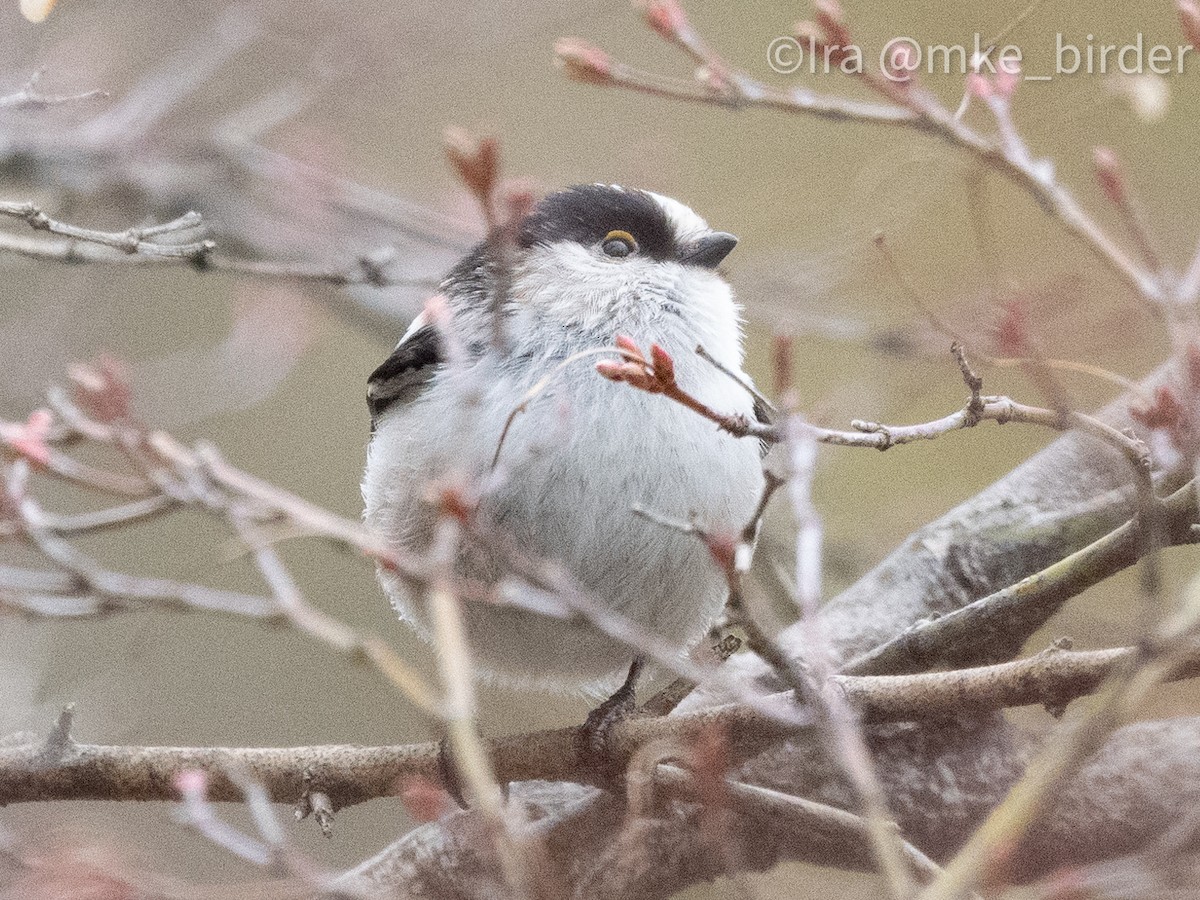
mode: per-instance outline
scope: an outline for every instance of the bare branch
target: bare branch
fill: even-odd
[[[1070,410],[1055,410],[1024,405],[1002,396],[981,397],[982,380],[970,367],[960,345],[955,344],[952,351],[972,395],[965,408],[940,419],[918,425],[898,426],[860,420],[851,421],[854,431],[837,431],[799,422],[795,426],[805,431],[817,442],[841,446],[886,450],[898,445],[937,438],[954,431],[974,427],[984,421],[1028,424],[1063,431],[1075,428],[1110,445],[1122,453],[1133,469],[1135,480],[1143,497],[1151,499],[1150,473],[1151,461],[1148,447],[1138,438],[1125,433],[1090,415]],[[597,371],[610,380],[624,382],[636,389],[663,396],[691,410],[736,437],[753,437],[770,444],[782,441],[789,423],[769,424],[749,421],[745,416],[725,414],[712,409],[685,390],[676,380],[673,359],[660,347],[653,344],[649,360],[644,356],[631,338],[620,336],[615,349],[624,357],[620,362],[604,361],[596,365]]]
[[[15,92],[0,96],[0,110],[11,109],[43,110],[50,107],[106,98],[110,96],[106,90],[94,89],[73,94],[55,95],[47,95],[38,90],[42,72],[34,72],[22,88]]]
[[[606,52],[575,38],[562,38],[555,45],[556,60],[569,77],[585,83],[616,86],[652,96],[735,109],[757,107],[809,114],[829,120],[897,125],[911,124],[918,118],[914,113],[898,106],[865,102],[823,94],[803,87],[785,91],[769,86],[725,64],[726,85],[720,88],[697,84],[696,80],[675,78],[645,71],[612,59]]]
[[[1033,199],[1148,304],[1158,305],[1169,299],[1159,277],[1131,257],[1083,208],[1069,189],[1059,181],[1052,164],[1035,158],[1018,136],[1009,116],[1009,96],[991,95],[988,104],[999,128],[996,137],[983,135],[914,80],[901,80],[859,65],[848,72],[890,102],[888,106],[874,106],[845,98],[824,96],[800,87],[789,92],[775,90],[737,70],[702,42],[680,11],[672,32],[663,35],[696,54],[699,47],[706,61],[697,80],[669,79],[647,74],[612,59],[607,53],[576,39],[564,39],[555,47],[558,60],[570,76],[590,84],[618,86],[653,95],[717,104],[733,109],[761,105],[794,114],[905,126],[931,135],[964,152],[1025,190]],[[802,39],[811,39],[818,52],[853,46],[854,41],[840,13],[826,12],[815,25],[801,22]]]
[[[800,834],[814,832],[826,839],[866,847],[870,839],[868,822],[863,818],[842,809],[756,785],[730,780],[727,785],[730,804],[736,811],[753,819],[769,818],[777,828],[781,821]],[[655,770],[654,787],[669,795],[694,802],[700,799],[691,775],[674,766],[664,765]],[[940,871],[940,867],[912,844],[902,840],[902,850],[912,874],[924,882]]]
[[[935,619],[921,623],[850,662],[841,670],[846,674],[899,674],[949,666],[996,661],[1017,655],[1026,640],[1061,608],[1067,600],[1139,561],[1146,547],[1140,525],[1131,520],[1084,548],[1021,581]],[[1191,526],[1197,516],[1194,486],[1190,483],[1163,501],[1164,531],[1168,545],[1196,542]]]
[[[51,218],[34,204],[0,201],[0,215],[25,221],[32,229],[67,237],[68,241],[49,241],[0,233],[0,250],[47,261],[123,265],[185,265],[199,272],[216,272],[280,280],[321,282],[338,286],[365,285],[379,288],[403,285],[432,287],[438,281],[433,278],[402,276],[390,271],[386,253],[360,255],[346,268],[300,262],[235,258],[218,253],[216,241],[206,238],[181,243],[161,242],[160,237],[207,228],[199,213],[190,212],[168,223],[116,232],[106,232],[79,227]]]
[[[195,262],[215,248],[214,242],[205,239],[184,243],[162,243],[157,239],[167,236],[174,236],[198,229],[204,224],[198,213],[191,211],[167,223],[139,228],[131,228],[121,232],[105,232],[71,225],[51,218],[38,206],[30,202],[0,201],[0,215],[22,220],[36,231],[43,231],[77,240],[115,249],[129,255],[141,254],[150,257],[180,258]]]
[[[296,803],[314,789],[326,795],[334,812],[370,799],[397,795],[400,778],[417,777],[440,783],[439,743],[373,747],[346,745],[281,748],[223,748],[115,746],[67,742],[52,764],[46,765],[45,741],[0,745],[0,804],[72,799],[169,800],[177,798],[174,780],[181,771],[204,771],[209,777],[208,799],[217,802],[242,802],[242,790],[227,773],[242,770],[261,783],[273,802]],[[1040,705],[1055,709],[1090,693],[1136,658],[1136,648],[1078,652],[1056,648],[1024,660],[964,670],[904,676],[834,676],[829,684],[867,723],[941,721],[1008,707]],[[812,729],[786,725],[742,704],[729,704],[681,714],[629,718],[614,725],[607,749],[621,769],[643,747],[666,739],[685,746],[718,725],[729,735],[732,761],[749,759],[782,740]],[[579,726],[486,739],[486,751],[500,781],[550,780],[604,783],[602,774],[580,757]],[[1175,681],[1200,676],[1200,647],[1193,641],[1173,663],[1166,677]]]

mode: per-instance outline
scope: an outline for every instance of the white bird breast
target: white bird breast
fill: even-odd
[[[527,552],[562,564],[592,597],[680,654],[701,638],[726,599],[726,580],[699,539],[635,515],[635,505],[719,533],[738,533],[752,515],[763,480],[757,441],[732,437],[677,403],[605,380],[594,371],[595,354],[563,366],[523,412],[516,414],[499,454],[498,475],[479,512]],[[558,348],[552,355],[534,339],[503,354],[491,349],[472,365],[444,368],[415,400],[384,412],[372,441],[363,487],[367,522],[394,545],[419,552],[428,548],[436,518],[427,500],[430,482],[447,476],[481,479],[489,474],[506,420],[521,398],[578,347]],[[505,575],[502,564],[465,548],[458,565],[463,576],[501,585],[518,604],[466,601],[464,611],[471,648],[480,673],[509,684],[562,690],[600,689],[618,680],[635,652],[579,618],[555,618],[529,611],[539,600],[531,587]],[[694,354],[699,342],[737,372],[742,364],[737,312],[723,281],[705,272],[702,286],[720,288],[684,316],[653,314],[607,324],[606,339],[592,346],[610,346],[615,333],[628,332],[646,345],[655,340],[673,354],[680,383],[717,410],[752,416],[752,398],[742,387]],[[422,600],[393,575],[380,575],[394,608],[424,636],[430,637]],[[509,333],[535,335],[540,326],[518,313]],[[535,285],[524,282],[520,296],[536,295]]]

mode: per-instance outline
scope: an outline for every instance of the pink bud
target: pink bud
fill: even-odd
[[[690,28],[690,24],[684,11],[677,0],[645,0],[637,5],[641,5],[643,16],[648,25],[666,40],[673,41],[677,39],[679,35]]]
[[[515,225],[521,222],[531,213],[535,203],[535,196],[532,190],[524,187],[507,188],[504,194],[504,203],[508,222]]]
[[[982,100],[986,100],[993,95],[993,86],[990,80],[984,75],[978,72],[972,72],[967,77],[967,91],[970,95]]]
[[[849,31],[846,26],[844,13],[838,0],[815,0],[814,5],[814,19],[824,34],[827,43],[843,47],[851,46],[852,40]]]
[[[1002,356],[1011,357],[1025,356],[1029,338],[1029,329],[1028,312],[1023,302],[1015,300],[1005,304],[1003,315],[998,325],[996,335],[997,345]]]
[[[1000,59],[994,83],[996,94],[1005,99],[1011,99],[1020,83],[1020,64],[1015,59]]]
[[[800,43],[804,44],[806,49],[810,46],[818,50],[822,49],[825,45],[823,30],[814,22],[807,20],[800,20],[793,25],[792,34]]]
[[[605,85],[613,82],[613,63],[608,53],[595,46],[576,38],[560,38],[554,46],[556,59],[569,78],[585,83]]]
[[[1182,404],[1174,390],[1166,385],[1161,385],[1156,388],[1152,404],[1146,407],[1132,407],[1129,412],[1132,419],[1147,428],[1154,429],[1172,428],[1182,420],[1184,413]]]
[[[47,409],[38,409],[31,413],[27,421],[23,424],[4,426],[0,434],[0,439],[13,450],[32,463],[40,467],[48,466],[50,459],[50,449],[46,441],[53,423],[53,415]]]
[[[637,359],[643,359],[641,352],[639,347],[634,339],[626,335],[618,335],[615,339],[615,343],[618,349],[624,351],[631,356]]]
[[[1194,49],[1200,50],[1200,8],[1194,0],[1177,0],[1177,10],[1180,18],[1181,28],[1185,37]]]
[[[451,315],[448,299],[445,294],[439,293],[427,298],[423,306],[423,314],[429,322],[439,328],[445,328],[449,323]]]
[[[203,770],[185,770],[176,774],[173,781],[175,787],[184,799],[202,799],[207,792],[208,776]]]
[[[607,379],[614,381],[622,381],[625,367],[625,363],[614,361],[601,361],[596,363],[595,367],[597,372]]]

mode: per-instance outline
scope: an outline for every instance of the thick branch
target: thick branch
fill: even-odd
[[[1144,552],[1144,529],[1133,519],[1093,543],[1037,573],[937,619],[921,623],[849,663],[842,671],[848,674],[898,674],[980,662],[992,662],[1014,657],[1028,638],[1050,619],[1068,600],[1137,562]],[[1196,500],[1194,483],[1188,483],[1163,503],[1164,539],[1168,545],[1195,543],[1192,525],[1196,520]]]
[[[1055,869],[1130,852],[1154,839],[1165,823],[1186,817],[1200,801],[1200,719],[1134,725],[1121,730],[1060,795],[1046,820],[1020,854],[1016,877],[1033,878]],[[687,886],[722,875],[726,857],[701,837],[702,812],[696,805],[675,805],[651,818],[627,819],[627,806],[618,798],[585,787],[534,782],[513,786],[513,798],[533,812],[528,839],[552,845],[555,858],[571,861],[560,873],[567,895],[590,898],[667,898]],[[1025,756],[988,725],[894,730],[876,736],[878,769],[907,839],[936,857],[945,856],[1005,793],[1021,769]],[[471,836],[470,813],[457,814],[414,831],[346,876],[346,886],[416,894],[437,899],[508,897],[486,852]],[[788,859],[864,869],[872,863],[863,842],[822,841],[813,831],[796,831],[793,821],[770,817],[736,818],[727,834],[727,849],[744,870],[764,870]],[[780,762],[808,767],[820,756],[814,742],[799,738],[780,751]],[[796,773],[822,794],[817,799],[838,801],[836,792],[816,788],[829,774],[818,766]],[[1146,788],[1170,783],[1171,791]]]

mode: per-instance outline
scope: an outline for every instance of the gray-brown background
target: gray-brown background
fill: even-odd
[[[968,203],[971,165],[954,152],[912,133],[759,112],[732,113],[569,83],[550,64],[555,37],[581,35],[648,69],[687,75],[688,61],[649,33],[625,3],[329,3],[271,0],[231,11],[232,3],[64,1],[41,27],[23,22],[11,0],[0,8],[0,87],[16,89],[31,71],[43,67],[46,91],[107,88],[113,100],[31,114],[0,114],[0,145],[26,140],[46,124],[82,123],[162,73],[185,73],[230,29],[249,29],[249,42],[154,128],[146,149],[191,147],[226,116],[282,89],[306,99],[303,110],[261,138],[267,146],[377,189],[422,203],[471,225],[471,208],[441,159],[441,131],[450,123],[503,137],[507,172],[543,189],[581,181],[611,181],[647,187],[678,197],[743,240],[728,268],[748,314],[752,372],[766,381],[771,330],[795,335],[800,397],[816,419],[838,425],[853,417],[905,422],[942,415],[964,399],[942,335],[932,332],[881,263],[871,238],[882,230],[923,303],[986,345],[1000,298],[1026,297],[1039,341],[1048,352],[1138,376],[1165,351],[1161,328],[1022,195],[990,177],[985,209]],[[183,437],[213,439],[233,462],[348,516],[356,516],[366,430],[363,383],[398,334],[349,324],[330,311],[335,292],[180,271],[149,272],[42,265],[0,257],[0,416],[24,418],[44,383],[73,361],[109,351],[131,362],[149,418],[168,422]],[[301,637],[217,618],[146,613],[102,622],[59,625],[0,618],[0,732],[45,728],[62,702],[77,702],[80,738],[105,742],[251,745],[422,740],[429,737],[404,703],[372,677]],[[1190,73],[1157,81],[1169,100],[1163,117],[1146,122],[1127,100],[1138,79],[1077,75],[1019,89],[1016,117],[1033,147],[1109,222],[1090,175],[1092,145],[1103,142],[1121,152],[1158,238],[1171,258],[1186,261],[1198,232],[1195,139],[1200,86]],[[976,490],[1047,439],[1037,432],[989,428],[885,454],[829,449],[823,455],[818,497],[827,528],[828,589],[845,584],[915,527]],[[244,868],[173,824],[168,809],[80,805],[0,810],[0,820],[20,834],[85,836],[142,863],[197,877],[241,877]],[[1172,4],[1047,3],[1015,32],[1032,70],[1050,71],[1056,31],[1069,41],[1178,43]],[[88,544],[101,558],[132,569],[249,588],[248,566],[210,526],[186,520]],[[367,567],[316,546],[283,548],[314,604],[382,634],[425,667],[430,654],[393,621]],[[903,33],[928,43],[966,42],[995,33],[1021,10],[1018,4],[907,1],[848,6],[864,47]],[[801,4],[697,2],[688,9],[719,50],[756,76],[784,84],[766,65],[766,46],[807,11]],[[379,801],[340,815],[334,840],[324,842],[309,823],[294,829],[298,841],[331,865],[345,865],[379,848],[410,824],[399,803]],[[1067,632],[1086,647],[1121,643],[1134,629],[1123,578],[1077,601],[1031,648]],[[579,720],[587,702],[485,691],[485,730],[514,729]],[[0,197],[41,200],[75,223],[116,229],[128,225],[105,196],[63,207],[60,186],[12,177]],[[235,186],[196,184],[193,203],[204,213],[238,208]],[[769,882],[792,897],[828,891],[833,883],[806,870]],[[1038,399],[1010,370],[988,372],[988,390]],[[1157,713],[1196,708],[1194,687],[1164,690]],[[1069,379],[1079,403],[1090,406],[1108,395],[1098,382]],[[843,77],[821,76],[808,81],[823,90],[855,92]],[[333,241],[311,249],[321,259],[360,249]],[[961,79],[941,77],[932,85],[948,99],[961,92]],[[768,538],[781,545],[789,539],[785,515],[778,515]],[[287,208],[260,227],[286,228]],[[296,203],[296,220],[313,217],[312,207]],[[1043,714],[1022,713],[1032,728],[1045,723]]]

